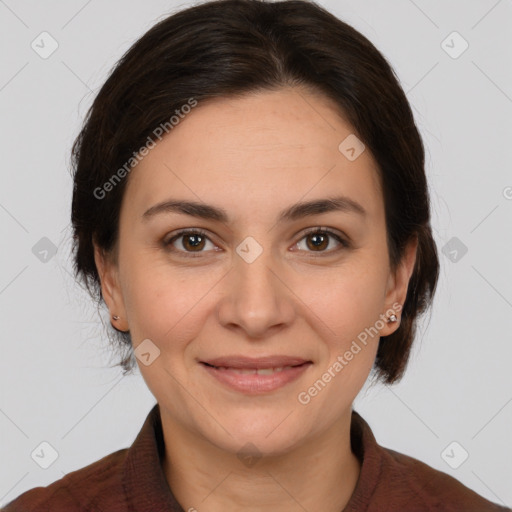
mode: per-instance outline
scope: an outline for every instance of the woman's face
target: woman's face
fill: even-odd
[[[389,324],[382,320],[391,307],[399,315],[414,262],[414,246],[394,276],[389,267],[383,199],[379,185],[376,165],[368,149],[357,146],[351,126],[344,122],[327,100],[298,89],[286,89],[199,104],[157,144],[131,172],[121,207],[118,261],[109,263],[96,254],[104,297],[112,315],[119,315],[118,328],[130,331],[141,374],[160,405],[163,420],[235,454],[248,441],[264,453],[281,453],[317,437],[350,415],[352,402],[365,382],[374,362],[380,338],[398,329],[398,322]],[[344,196],[346,207],[303,208],[295,206]],[[199,205],[184,212],[177,207],[158,207],[168,201],[192,202]],[[183,228],[204,233],[178,236]],[[295,366],[276,372],[273,367]],[[315,233],[321,228],[333,234]],[[257,366],[267,368],[254,374]]]

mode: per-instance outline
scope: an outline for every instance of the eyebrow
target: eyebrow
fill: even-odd
[[[306,202],[299,202],[280,212],[278,218],[278,222],[293,221],[306,217],[331,212],[340,212],[357,214],[366,217],[367,213],[361,204],[345,196],[338,196],[322,199],[318,199]],[[172,213],[184,214],[207,220],[212,220],[224,223],[229,223],[230,219],[226,211],[222,208],[195,201],[174,200],[170,199],[150,207],[142,216],[142,221],[145,222],[157,215]]]

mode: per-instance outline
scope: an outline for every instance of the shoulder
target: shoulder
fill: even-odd
[[[2,508],[0,512],[77,512],[85,511],[98,512],[106,510],[113,512],[125,510],[122,477],[121,469],[125,460],[128,449],[123,449],[112,453],[85,467],[69,473],[62,478],[45,487],[36,487],[25,492]]]
[[[382,448],[383,452],[381,471],[381,491],[386,493],[390,503],[398,503],[406,507],[421,503],[423,507],[421,510],[452,512],[503,512],[512,512],[512,509],[497,504],[489,501],[464,485],[458,480],[444,472],[437,470],[417,459],[387,448]]]
[[[357,512],[362,509],[368,512],[382,512],[392,506],[393,510],[402,510],[410,512],[512,512],[512,509],[490,501],[464,485],[455,478],[444,472],[436,469],[417,459],[378,444],[370,426],[358,412],[353,410],[351,426],[351,445],[353,451],[362,463],[360,476],[352,499],[344,512]]]

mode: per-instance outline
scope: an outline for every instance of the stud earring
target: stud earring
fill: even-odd
[[[388,319],[388,323],[396,322],[397,320],[397,319],[396,315],[392,314]]]

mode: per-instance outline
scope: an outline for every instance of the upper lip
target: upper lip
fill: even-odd
[[[240,355],[234,355],[232,356],[226,356],[200,361],[203,363],[214,366],[219,367],[243,369],[254,369],[279,368],[287,366],[295,366],[310,362],[312,362],[299,357],[281,356],[270,356],[258,358],[252,358]]]

